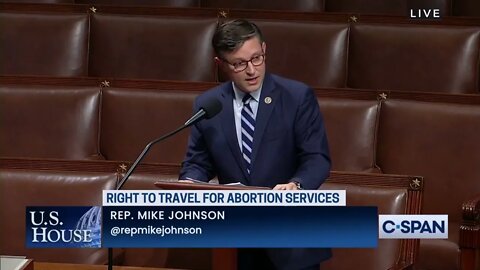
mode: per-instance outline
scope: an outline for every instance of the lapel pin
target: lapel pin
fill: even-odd
[[[266,97],[264,100],[264,101],[266,104],[270,104],[272,102],[272,98],[270,97]]]

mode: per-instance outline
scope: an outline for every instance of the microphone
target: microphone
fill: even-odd
[[[163,140],[172,136],[182,130],[194,124],[201,120],[205,119],[209,119],[213,117],[219,113],[222,109],[222,104],[215,98],[206,100],[201,106],[197,113],[195,114],[189,119],[181,126],[175,130],[156,139],[148,143],[144,149],[137,158],[133,164],[119,183],[116,188],[116,190],[120,190],[134,170],[138,165],[152,146],[157,143]]]
[[[155,144],[174,135],[180,131],[204,119],[209,119],[213,117],[219,113],[222,109],[222,104],[216,98],[212,98],[205,101],[200,107],[197,113],[195,114],[189,119],[181,126],[175,130],[156,139],[148,143],[144,149],[140,154],[119,183],[116,188],[116,190],[120,190],[138,165],[145,156],[151,147]],[[108,248],[108,261],[107,270],[113,270],[113,252],[112,248]]]
[[[184,126],[189,126],[205,117],[206,119],[210,119],[211,118],[217,114],[222,110],[222,104],[218,101],[219,100],[214,98],[206,101],[203,106],[201,106],[199,111],[184,123]]]

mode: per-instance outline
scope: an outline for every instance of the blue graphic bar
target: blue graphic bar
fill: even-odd
[[[187,207],[161,206],[103,206],[102,247],[172,247],[238,248],[255,247],[269,248],[284,247],[293,247],[372,248],[378,247],[378,215],[376,207],[305,207],[265,206],[259,207],[247,206],[243,207],[221,206],[191,206]]]

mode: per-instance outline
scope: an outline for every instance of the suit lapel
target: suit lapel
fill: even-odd
[[[263,85],[261,95],[259,101],[257,114],[255,124],[255,130],[253,142],[252,157],[252,170],[251,174],[253,174],[255,167],[255,162],[256,158],[266,127],[268,123],[274,107],[278,99],[278,91],[275,91],[275,85],[272,77],[270,74],[266,74]]]
[[[250,178],[246,170],[246,166],[244,161],[238,144],[233,107],[233,101],[234,95],[233,88],[231,83],[227,83],[223,88],[222,97],[223,95],[222,103],[223,107],[222,118],[222,125],[225,138],[232,153],[246,180]]]

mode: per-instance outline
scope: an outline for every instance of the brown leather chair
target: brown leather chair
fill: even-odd
[[[421,185],[414,189],[411,188],[411,183],[415,180],[421,181],[422,178],[393,175],[367,174],[336,172],[332,172],[331,177],[319,188],[328,190],[337,189],[346,191],[348,206],[378,206],[378,214],[416,214],[420,213],[421,205]],[[333,257],[321,265],[322,269],[346,270],[359,268],[372,270],[401,269],[408,269],[413,266],[418,249],[418,240],[379,239],[378,243],[378,247],[373,249],[333,249]]]
[[[249,0],[201,0],[202,7],[214,8],[237,9],[252,9],[275,10],[300,11],[305,12],[320,12],[324,11],[324,0],[298,0],[294,1],[290,0],[263,1]]]
[[[86,76],[88,66],[88,43],[89,25],[88,14],[36,13],[0,13],[0,25],[2,25],[2,30],[0,33],[0,42],[1,46],[0,55],[2,62],[0,66],[0,75],[39,75],[62,76]]]
[[[0,232],[0,254],[17,255],[22,255],[40,262],[61,262],[91,264],[103,264],[107,262],[107,249],[77,249],[71,248],[61,249],[57,248],[29,249],[25,247],[25,222],[25,206],[88,206],[101,205],[102,190],[114,188],[117,178],[116,173],[103,173],[44,171],[29,170],[1,169],[0,174],[0,219],[2,220]],[[114,257],[121,256],[121,250],[117,250]]]
[[[198,95],[193,92],[167,91],[136,89],[109,88],[104,90],[103,94],[101,124],[101,153],[109,160],[118,160],[133,161],[143,150],[147,143],[181,126],[192,115],[194,98]],[[178,164],[184,159],[189,133],[188,129],[154,146],[145,158],[145,162],[168,163]]]
[[[399,25],[356,24],[351,27],[349,47],[348,81],[346,86],[354,88],[379,89],[457,93],[478,93],[478,82],[480,74],[478,62],[478,57],[480,49],[480,28],[476,27],[426,26]]]
[[[324,118],[329,143],[330,153],[332,161],[332,170],[343,171],[360,171],[380,172],[375,164],[376,138],[376,132],[378,124],[379,114],[379,102],[376,100],[361,100],[323,97],[318,97],[320,108]]]
[[[301,81],[311,86],[320,87],[345,87],[347,64],[348,44],[348,24],[338,23],[303,22],[273,21],[259,20],[255,21],[261,29],[267,44],[267,54],[266,61],[269,72],[276,73],[294,79]],[[288,42],[284,41],[288,32]]]
[[[214,70],[213,51],[210,44],[216,24],[216,18],[179,18],[163,16],[145,16],[101,14],[100,8],[95,15],[91,17],[90,34],[90,53],[89,76],[127,78],[196,81],[214,81]]]
[[[61,158],[68,159],[99,159],[99,120],[100,90],[96,87],[50,86],[14,85],[6,85],[0,85],[0,119],[2,130],[0,138],[0,156],[7,157]]]
[[[463,202],[474,197],[480,193],[480,172],[477,167],[480,162],[480,145],[478,141],[478,135],[480,131],[480,106],[454,103],[426,102],[396,99],[387,99],[382,105],[378,136],[378,147],[377,162],[384,173],[413,174],[423,175],[425,179],[423,213],[428,214],[449,214],[449,240],[422,240],[420,246],[420,254],[418,262],[418,269],[453,270],[459,267],[460,252],[458,244],[460,223],[462,219],[461,212]]]

